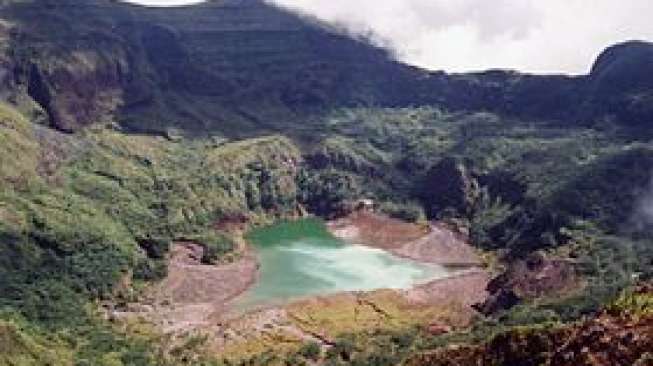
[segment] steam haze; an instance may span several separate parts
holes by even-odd
[[[496,68],[516,69],[525,72],[582,74],[588,72],[596,56],[609,45],[631,39],[653,40],[653,23],[650,18],[653,8],[649,0],[546,0],[354,0],[270,0],[280,5],[300,11],[330,22],[337,22],[355,32],[374,33],[383,44],[391,46],[403,61],[430,69],[458,72],[474,71]],[[132,0],[153,5],[178,5],[185,0]]]
[[[635,225],[637,230],[641,230],[650,229],[653,225],[653,178],[652,178],[647,190],[639,193],[638,196],[639,197],[636,203],[635,212],[632,220]]]

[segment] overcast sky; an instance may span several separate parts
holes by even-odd
[[[341,23],[355,31],[374,32],[385,43],[393,47],[401,60],[426,68],[453,72],[472,71],[493,68],[507,68],[540,73],[586,73],[599,52],[609,45],[631,39],[653,40],[653,3],[649,0],[272,0],[280,5],[291,7],[329,21]],[[175,5],[197,2],[202,0],[129,0],[150,5]]]

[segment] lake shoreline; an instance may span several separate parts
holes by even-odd
[[[342,240],[329,231],[329,224],[318,218],[308,218],[303,220],[283,222],[250,232],[246,237],[251,250],[257,255],[260,265],[260,280],[238,300],[231,303],[229,307],[260,308],[270,304],[280,306],[315,296],[329,296],[344,292],[366,292],[382,289],[404,290],[428,283],[434,279],[450,277],[456,271],[449,267],[405,255],[399,255],[385,249]]]
[[[436,224],[431,224],[426,227],[390,218],[380,214],[369,212],[355,212],[349,216],[325,222],[325,226],[330,234],[350,245],[360,245],[382,250],[396,257],[414,261],[418,263],[439,265],[449,269],[456,268],[450,273],[440,277],[422,281],[406,288],[387,289],[406,293],[434,286],[440,287],[448,281],[474,277],[479,274],[488,275],[482,267],[479,259],[468,244],[457,234]],[[238,303],[261,279],[261,267],[260,254],[243,234],[240,245],[241,249],[240,258],[231,263],[226,263],[209,266],[205,266],[198,263],[185,263],[180,267],[179,254],[173,251],[170,260],[171,274],[156,288],[159,294],[165,293],[172,294],[172,302],[177,304],[196,303],[203,303],[206,308],[213,308],[211,318],[230,318],[264,310],[283,307],[313,298],[335,296],[346,293],[374,292],[378,290],[348,291],[341,291],[323,294],[314,294],[293,298],[287,301],[272,302],[254,306],[250,309],[237,309]],[[220,276],[219,282],[227,284],[222,294],[211,299],[196,294],[184,299],[174,298],[175,289],[170,286],[170,282],[177,282],[170,277],[189,277],[188,270],[199,269],[205,272],[214,271],[215,276]],[[433,234],[441,235],[444,231],[450,241],[444,248],[433,251],[420,250],[423,245],[437,244],[437,238]],[[175,243],[176,248],[188,248],[193,243]],[[376,242],[373,233],[381,233],[385,238]],[[402,236],[406,240],[393,240],[393,233]],[[443,251],[454,248],[453,252],[447,253]]]
[[[327,222],[327,227],[333,235],[348,243],[364,245],[385,250],[398,257],[415,260],[419,262],[436,264],[451,267],[482,267],[482,261],[463,235],[454,231],[442,223],[434,222],[427,225],[419,225],[391,218],[377,213],[366,211],[357,211],[347,216]]]
[[[241,355],[256,351],[269,340],[270,334],[280,334],[288,338],[288,347],[308,341],[316,341],[326,346],[338,334],[371,329],[437,325],[441,324],[457,328],[467,326],[476,314],[471,305],[484,301],[487,296],[486,288],[490,278],[488,273],[478,265],[475,257],[462,257],[469,251],[457,251],[441,258],[433,257],[434,252],[425,250],[417,244],[432,243],[433,226],[424,227],[369,213],[349,221],[332,221],[324,224],[325,230],[347,244],[357,244],[382,250],[391,255],[421,263],[443,266],[461,264],[460,258],[465,258],[460,270],[404,288],[357,291],[343,291],[335,293],[310,295],[279,302],[262,304],[248,309],[238,308],[238,302],[255,286],[260,283],[262,274],[260,255],[248,236],[241,236],[241,255],[234,262],[215,265],[203,265],[197,261],[199,247],[192,243],[175,243],[169,261],[171,274],[150,292],[152,305],[141,304],[130,316],[144,317],[158,326],[165,334],[176,335],[200,333],[209,335],[210,348],[228,355]],[[382,224],[387,230],[377,232],[386,235],[385,239],[375,243],[356,241],[377,224]],[[359,237],[352,236],[344,238],[341,232],[333,231],[344,228],[351,232],[358,229]],[[403,236],[406,240],[396,242],[390,234]],[[401,251],[409,247],[413,252]],[[359,314],[351,319],[347,318],[353,314]]]

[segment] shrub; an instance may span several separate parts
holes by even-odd
[[[335,344],[327,352],[327,359],[341,359],[346,361],[350,361],[356,349],[356,345],[352,339],[343,337],[336,339]]]
[[[426,216],[423,207],[417,203],[413,202],[403,203],[386,202],[382,203],[380,209],[385,213],[394,218],[410,222],[417,222],[425,220]]]
[[[159,238],[146,237],[142,238],[138,238],[136,239],[139,245],[145,252],[149,258],[156,259],[163,259],[170,249],[170,240],[166,238]]]
[[[201,261],[205,264],[214,264],[220,260],[224,255],[233,251],[236,245],[233,239],[223,234],[215,233],[209,233],[203,235],[197,239],[197,242],[203,246],[204,250],[203,256]]]
[[[320,357],[322,352],[321,350],[321,346],[316,342],[310,342],[303,345],[298,352],[300,355],[307,359],[314,360],[312,361],[317,361]]]
[[[165,260],[151,260],[144,258],[139,260],[133,271],[133,278],[137,280],[148,281],[155,281],[164,279],[168,273],[168,268],[167,264]]]

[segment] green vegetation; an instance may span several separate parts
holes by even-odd
[[[622,291],[618,299],[608,304],[607,309],[610,318],[604,316],[600,322],[582,320],[570,323],[562,322],[555,312],[534,307],[530,305],[521,305],[496,318],[479,321],[470,329],[434,337],[417,328],[387,331],[378,331],[373,334],[344,334],[335,339],[333,344],[323,356],[322,365],[353,365],[358,366],[377,365],[384,366],[407,364],[433,364],[426,361],[422,363],[414,362],[416,355],[429,354],[440,349],[442,353],[433,353],[433,357],[444,365],[473,363],[479,360],[493,365],[516,364],[520,362],[531,362],[536,365],[545,364],[552,364],[553,351],[559,351],[565,342],[570,343],[572,339],[591,338],[599,328],[607,324],[613,327],[624,327],[628,329],[641,321],[644,328],[637,331],[640,338],[650,344],[650,329],[646,327],[646,321],[650,321],[652,305],[650,288]],[[274,359],[255,357],[239,365],[252,365],[303,364],[301,360],[310,359],[306,354],[308,345],[304,345],[284,359],[278,356]],[[625,350],[635,355],[635,359],[647,360],[649,356],[637,348],[622,348],[621,352]],[[608,333],[609,328],[600,328],[605,330],[602,336],[613,337],[616,345],[621,341],[618,334]],[[459,346],[448,349],[442,347],[454,344]],[[603,350],[590,347],[594,351],[599,353]],[[580,343],[581,348],[587,343]],[[625,324],[619,323],[625,319]]]
[[[426,220],[424,209],[419,203],[415,202],[400,203],[390,202],[383,202],[379,208],[381,212],[385,213],[391,217],[410,222],[418,222]]]
[[[38,352],[41,337],[46,334],[77,364],[123,364],[155,364],[154,348],[146,342],[117,334],[108,325],[98,319],[88,301],[106,299],[128,299],[134,294],[128,285],[132,276],[137,280],[161,279],[166,273],[165,259],[172,240],[193,240],[206,247],[203,262],[214,263],[235,249],[234,240],[226,234],[214,232],[212,225],[225,215],[241,213],[255,220],[293,213],[298,203],[294,179],[299,153],[287,139],[273,137],[217,146],[202,142],[171,143],[157,137],[131,136],[104,130],[88,131],[79,136],[74,147],[63,146],[61,150],[39,142],[37,128],[9,107],[0,105],[2,149],[21,149],[19,153],[11,150],[3,151],[2,188],[0,195],[0,294],[0,309],[7,309],[0,318],[7,322],[6,336],[21,342],[39,357],[49,357],[47,353]],[[18,318],[31,326],[23,332],[10,327]],[[49,131],[50,137],[65,140],[65,136]],[[53,168],[47,171],[38,168],[47,163]]]
[[[479,319],[470,330],[433,338],[416,329],[405,329],[403,339],[411,339],[397,346],[390,336],[362,334],[350,335],[346,352],[334,347],[325,356],[327,365],[374,365],[397,364],[416,353],[450,344],[480,344],[500,334],[506,334],[519,329],[528,330],[535,338],[540,330],[564,324],[595,312],[611,302],[637,278],[650,278],[653,261],[650,232],[647,226],[638,224],[638,210],[651,178],[653,150],[651,145],[615,131],[529,123],[500,117],[489,113],[451,114],[428,108],[394,110],[366,108],[343,110],[325,118],[323,132],[328,137],[305,153],[307,169],[300,177],[300,186],[318,186],[302,199],[315,212],[326,214],[342,207],[338,203],[360,197],[370,197],[380,203],[380,209],[395,216],[410,220],[420,220],[428,209],[427,193],[439,186],[450,184],[446,179],[459,174],[451,190],[438,190],[463,206],[460,210],[444,209],[428,213],[467,226],[474,244],[486,250],[502,252],[504,260],[523,258],[537,251],[571,260],[582,279],[582,288],[569,295],[527,302],[486,319]],[[446,159],[452,159],[453,165],[438,165]]]
[[[628,289],[623,292],[619,298],[608,307],[609,312],[616,315],[626,315],[636,317],[649,317],[653,316],[653,295],[650,291],[650,289],[641,288],[639,289]]]
[[[539,249],[574,258],[587,284],[582,293],[563,299],[519,307],[493,321],[479,323],[472,339],[482,340],[506,327],[572,319],[598,309],[632,282],[633,274],[648,276],[653,255],[648,244],[650,235],[636,225],[626,234],[621,227],[636,211],[640,193],[634,187],[647,188],[653,164],[653,147],[596,130],[527,124],[489,114],[452,114],[431,108],[405,109],[343,109],[324,118],[321,131],[327,138],[300,151],[292,141],[278,135],[234,142],[184,138],[175,141],[148,135],[128,135],[109,129],[95,128],[76,135],[74,139],[33,125],[13,109],[3,105],[0,134],[3,149],[21,149],[20,159],[6,159],[16,151],[5,150],[2,173],[3,189],[0,202],[2,253],[0,305],[36,326],[25,337],[74,332],[94,322],[94,332],[105,328],[88,309],[88,300],[129,298],[134,295],[125,283],[162,279],[166,273],[165,257],[173,240],[198,242],[205,248],[204,263],[215,263],[227,257],[237,246],[229,234],[216,232],[212,226],[224,218],[246,216],[255,223],[295,214],[301,204],[313,213],[328,216],[345,209],[347,203],[365,196],[376,200],[386,214],[412,221],[423,221],[427,214],[456,220],[469,228],[474,243],[488,250],[503,249],[509,256],[520,257]],[[439,179],[459,175],[449,190],[440,191],[462,206],[457,210],[432,210],[425,200]],[[394,356],[392,352],[372,361],[364,354],[360,358],[379,364],[396,361],[418,347],[412,343]],[[59,337],[62,348],[77,360],[84,350]],[[59,149],[40,142],[41,129],[64,147]],[[315,358],[308,347],[297,355],[303,359]],[[101,353],[84,356],[96,360],[107,356]],[[455,165],[438,164],[451,158]],[[332,357],[330,362],[346,362]]]
[[[126,302],[136,297],[138,288],[167,275],[166,258],[174,241],[193,241],[205,248],[202,262],[209,264],[230,260],[239,243],[230,233],[215,230],[236,217],[255,225],[308,212],[327,217],[344,213],[360,198],[374,199],[382,212],[408,221],[446,220],[468,230],[473,244],[507,264],[540,253],[569,260],[581,278],[578,290],[569,296],[535,299],[476,322],[470,331],[432,338],[413,328],[372,334],[343,334],[323,357],[328,365],[395,365],[415,352],[456,342],[478,344],[508,331],[516,340],[537,339],[541,327],[563,323],[597,311],[637,280],[653,279],[653,234],[647,205],[653,168],[651,44],[633,41],[607,49],[587,77],[537,76],[499,71],[462,75],[431,73],[395,62],[386,51],[260,1],[236,2],[225,12],[222,2],[152,11],[110,0],[0,0],[0,94],[11,106],[0,103],[0,365],[145,365],[210,364],[198,354],[202,339],[192,339],[170,351],[154,331],[121,331],[97,313],[99,301]],[[286,360],[268,352],[248,363],[310,364],[319,356],[310,343]],[[613,308],[648,314],[649,299],[624,294]]]
[[[581,294],[527,308],[535,315],[523,317],[519,308],[500,318],[499,323],[479,323],[475,338],[481,340],[505,326],[574,319],[597,309],[631,283],[634,275],[649,276],[653,255],[648,244],[650,235],[636,226],[626,234],[621,227],[636,212],[639,192],[632,186],[646,188],[653,165],[653,148],[641,142],[628,143],[605,132],[530,125],[489,114],[450,114],[434,109],[353,109],[340,111],[324,118],[322,133],[329,137],[301,152],[290,139],[275,136],[231,142],[198,139],[171,141],[161,137],[127,134],[100,128],[87,130],[72,139],[48,130],[46,137],[63,141],[61,150],[39,142],[37,128],[11,108],[3,106],[1,134],[4,149],[21,148],[20,160],[6,158],[15,154],[7,149],[2,171],[3,189],[0,204],[2,247],[1,306],[36,326],[27,337],[39,337],[46,332],[75,332],[95,320],[87,305],[89,300],[130,298],[133,294],[125,282],[161,280],[166,274],[165,256],[173,240],[197,242],[206,248],[203,263],[214,263],[228,256],[237,246],[229,234],[216,232],[212,226],[224,218],[244,216],[255,222],[294,215],[300,205],[325,217],[343,210],[346,203],[365,196],[377,200],[381,210],[393,216],[412,221],[424,221],[425,213],[457,220],[469,227],[474,243],[488,250],[503,249],[508,255],[518,257],[542,249],[575,259],[587,285]],[[462,174],[457,182],[468,188],[442,191],[464,206],[460,211],[427,211],[426,192],[452,174]],[[449,157],[466,169],[446,171],[438,163]],[[62,348],[78,359],[82,350],[63,339]],[[501,125],[500,132],[487,127]],[[93,329],[108,327],[100,322]],[[87,357],[106,357],[100,353]]]
[[[301,356],[309,360],[317,361],[320,357],[322,352],[320,344],[319,344],[315,342],[309,342],[302,346],[298,352]]]

